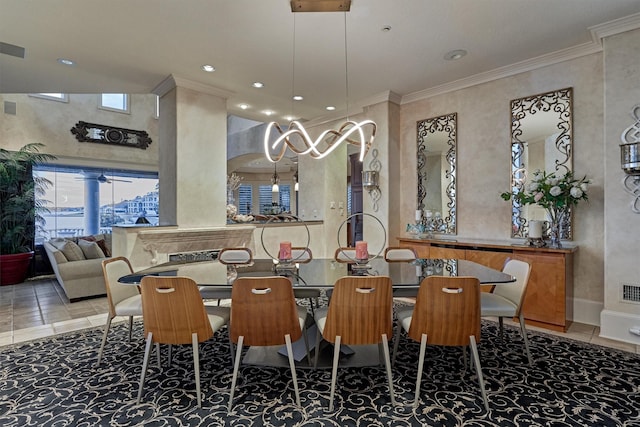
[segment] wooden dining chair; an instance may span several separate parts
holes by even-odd
[[[392,283],[390,278],[386,276],[345,276],[336,281],[328,308],[318,309],[315,316],[318,332],[316,342],[315,365],[317,365],[320,348],[321,338],[334,344],[329,410],[332,411],[334,398],[338,364],[341,344],[350,345],[357,345],[378,344],[380,352],[384,354],[384,362],[386,369],[391,403],[395,406],[395,400],[392,380],[391,365],[389,355],[388,338],[392,333]]]
[[[341,263],[347,263],[351,264],[356,263],[356,251],[355,247],[340,247],[335,250],[334,256],[334,260]]]
[[[133,316],[142,316],[142,304],[140,292],[138,286],[134,285],[118,283],[118,279],[123,276],[133,273],[133,270],[129,260],[125,257],[114,257],[102,261],[102,268],[107,294],[107,299],[109,311],[96,364],[97,367],[101,362],[108,335],[112,321],[117,316],[127,316],[129,319],[129,342],[131,342],[133,321]]]
[[[251,249],[246,247],[226,247],[219,250],[217,259],[219,263],[225,265],[227,268],[227,280],[230,285],[233,282],[237,276],[237,271],[236,267],[242,265],[250,265],[253,261],[253,253]],[[211,286],[200,286],[199,289],[203,299],[216,300],[219,306],[222,299],[231,299],[231,292],[227,289],[216,289]]]
[[[317,289],[307,289],[303,287],[296,287],[294,290],[294,296],[299,299],[306,299],[309,301],[312,317],[315,313],[314,300],[317,307],[318,303],[318,299],[322,293]],[[307,247],[292,247],[292,262],[300,264],[305,264],[310,263],[313,259],[313,257],[311,249]]]
[[[394,343],[393,358],[395,364],[401,330],[405,330],[408,334],[409,338],[420,343],[420,348],[414,401],[413,408],[418,407],[421,381],[423,369],[426,345],[453,346],[470,346],[481,392],[484,403],[485,409],[489,411],[483,376],[476,343],[480,341],[481,324],[480,319],[480,296],[479,279],[472,277],[429,276],[421,281],[414,307],[398,311],[398,326]]]
[[[198,407],[201,407],[201,398],[199,356],[198,344],[213,337],[214,333],[229,322],[229,307],[210,307],[206,309],[196,283],[191,278],[175,276],[171,277],[145,276],[141,282],[141,290],[144,328],[146,343],[137,401],[140,404],[152,344],[155,343],[158,360],[158,364],[160,368],[160,357],[159,344],[177,345],[192,344],[194,372]]]
[[[407,247],[387,247],[384,252],[384,257],[385,261],[390,262],[408,262],[413,261],[417,259],[417,255],[414,249]]]
[[[504,266],[503,272],[511,275],[516,278],[516,282],[495,286],[492,293],[483,292],[481,295],[481,317],[497,317],[499,322],[499,332],[501,339],[503,336],[503,318],[518,318],[528,360],[530,366],[533,366],[533,361],[531,356],[523,312],[523,305],[530,274],[531,266],[527,262],[513,259],[508,259]]]
[[[231,342],[237,344],[228,408],[231,412],[243,346],[267,346],[286,345],[288,359],[291,371],[296,403],[300,407],[300,400],[292,344],[303,336],[306,348],[308,361],[310,361],[308,340],[306,332],[307,308],[296,305],[291,281],[287,277],[277,276],[268,277],[241,277],[236,280],[232,289],[232,305],[230,327]]]

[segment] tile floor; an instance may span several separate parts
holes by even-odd
[[[22,342],[71,331],[105,325],[108,308],[106,297],[95,298],[69,303],[62,289],[55,278],[43,278],[16,285],[0,286],[0,346]],[[599,327],[591,325],[573,323],[566,333],[555,332],[530,326],[528,328],[558,335],[578,340],[640,354],[640,346],[599,337]],[[113,321],[124,321],[126,318],[117,318]]]

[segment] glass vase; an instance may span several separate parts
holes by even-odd
[[[562,236],[562,223],[566,214],[566,210],[562,208],[548,208],[549,226],[549,241],[550,239],[549,248],[561,248],[562,246],[561,240]]]

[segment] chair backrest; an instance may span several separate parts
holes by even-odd
[[[174,276],[144,276],[141,282],[141,289],[144,329],[146,337],[150,331],[154,342],[166,344],[192,344],[192,333],[197,333],[199,343],[205,341],[213,337],[213,331],[203,303],[202,297],[194,280],[186,277]]]
[[[313,258],[312,253],[310,249],[306,247],[292,247],[292,261],[299,263],[306,263],[310,262]]]
[[[230,265],[237,265],[250,264],[253,260],[253,255],[251,249],[243,247],[222,248],[218,254],[218,260],[221,264]]]
[[[125,299],[139,294],[139,288],[135,285],[119,283],[118,279],[123,276],[132,274],[133,270],[129,260],[125,257],[114,257],[102,261],[102,268],[107,294],[110,315],[115,317],[115,306]]]
[[[496,285],[493,292],[494,294],[499,295],[511,301],[517,305],[516,313],[516,317],[520,315],[520,313],[530,275],[531,267],[527,262],[513,259],[508,259],[503,268],[503,272],[511,275],[516,278],[516,282],[502,285]]]
[[[471,335],[475,336],[476,341],[480,342],[480,293],[479,280],[474,277],[429,276],[422,280],[417,297],[408,334],[413,340],[420,342],[422,334],[427,334],[427,342],[434,345],[453,346],[464,346],[469,345]]]
[[[408,262],[417,259],[417,255],[414,249],[406,247],[387,247],[384,252],[384,259],[388,262]]]
[[[340,247],[335,250],[334,258],[337,262],[344,263],[356,263],[356,251],[355,247]]]
[[[331,342],[335,342],[335,337],[340,335],[342,344],[351,345],[373,344],[380,343],[382,334],[386,334],[390,339],[392,332],[392,283],[390,278],[386,276],[346,276],[337,280],[334,286],[328,309],[326,322],[322,334],[324,339]]]
[[[239,335],[244,337],[244,345],[253,346],[262,346],[281,345],[286,343],[285,335],[290,335],[292,341],[298,340],[302,335],[298,314],[291,282],[288,278],[280,276],[269,276],[267,277],[240,277],[233,283],[231,308],[230,331],[232,342],[237,343]]]

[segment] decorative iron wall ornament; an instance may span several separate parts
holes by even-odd
[[[456,219],[457,215],[456,192],[456,162],[457,140],[457,112],[436,117],[417,122],[417,171],[418,175],[417,210],[431,210],[429,205],[442,206],[441,220],[438,227],[432,231],[437,233],[448,234],[456,234]],[[437,171],[429,170],[427,163],[428,153],[443,152],[444,165]],[[431,194],[427,191],[431,180],[437,180],[442,190],[439,197],[433,196],[437,200],[430,200]],[[422,223],[426,225],[427,215],[422,215]],[[435,209],[438,214],[440,209]]]
[[[562,176],[567,172],[572,170],[572,87],[517,99],[511,101],[511,175],[510,180],[513,193],[523,192],[527,182],[527,175],[538,169],[556,173],[556,176]],[[528,222],[532,219],[545,219],[543,218],[529,218],[525,212],[525,208],[512,196],[511,237],[526,238],[528,233]],[[529,160],[529,144],[528,137],[532,135],[554,137],[552,146],[545,146],[541,167],[534,167]],[[560,238],[564,240],[572,240],[572,215],[570,207],[568,214],[564,216]]]
[[[640,104],[636,104],[631,111],[631,115],[635,122],[625,129],[621,135],[621,166],[625,173],[622,183],[624,190],[634,197],[631,203],[631,210],[635,213],[640,213]]]
[[[146,131],[134,130],[79,121],[71,130],[71,133],[74,134],[79,142],[86,142],[104,144],[127,146],[136,148],[145,149],[153,142]]]

